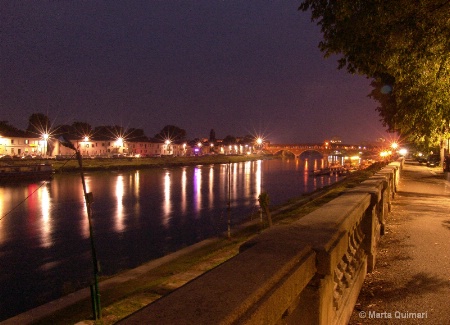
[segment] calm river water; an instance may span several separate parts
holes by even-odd
[[[259,209],[257,197],[263,190],[269,194],[272,205],[281,204],[289,199],[333,183],[337,180],[336,176],[313,177],[309,174],[313,169],[322,167],[323,160],[281,159],[217,165],[205,165],[120,172],[98,172],[85,174],[88,191],[93,192],[94,200],[92,206],[96,250],[101,266],[101,275],[110,275],[136,266],[207,238],[219,235],[227,229],[228,186],[231,185],[231,220],[233,225],[249,220],[251,214]],[[64,295],[73,290],[89,286],[92,279],[92,264],[88,223],[80,177],[78,174],[61,174],[48,183],[20,184],[0,187],[0,321]],[[228,167],[231,173],[231,183],[228,182]]]

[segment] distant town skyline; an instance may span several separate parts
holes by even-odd
[[[193,2],[130,1],[46,2],[5,0],[0,15],[1,42],[0,77],[0,107],[2,119],[21,129],[26,128],[29,116],[36,112],[49,116],[53,125],[70,124],[78,120],[93,125],[114,125],[144,129],[146,136],[153,136],[166,125],[175,125],[186,130],[189,138],[207,137],[212,128],[219,138],[232,135],[260,134],[274,143],[318,142],[337,136],[347,143],[370,142],[389,136],[381,124],[376,109],[377,103],[369,98],[370,81],[362,76],[353,76],[337,69],[336,56],[325,60],[317,47],[321,37],[319,28],[310,22],[310,15],[297,11],[298,3],[274,1],[268,3],[200,0]]]
[[[81,132],[77,131],[78,139],[99,138],[105,139],[105,130],[98,130],[104,127],[121,128],[115,132],[108,132],[108,139],[115,140],[122,137],[124,141],[133,141],[134,138],[140,138],[140,134],[136,135],[136,131],[142,130],[144,134],[149,140],[157,138],[163,142],[168,140],[170,141],[174,141],[175,137],[160,138],[162,131],[164,134],[164,129],[168,127],[173,127],[182,129],[185,131],[182,126],[166,125],[155,133],[151,134],[147,134],[144,129],[138,128],[131,126],[122,129],[119,125],[115,124],[107,125],[91,125],[89,123],[82,121],[75,121],[78,123],[84,123],[89,124],[92,129],[91,131]],[[198,136],[191,136],[187,134],[183,141],[192,141],[198,139],[202,141],[206,139],[210,141],[212,133],[214,136],[214,140],[222,140],[228,137],[244,138],[251,136],[262,142],[274,143],[270,138],[258,133],[249,133],[227,134],[217,138],[215,129],[210,129],[208,133]],[[66,134],[68,131],[60,127],[64,127],[67,125],[52,125],[47,129],[38,127],[37,130],[31,132],[35,138],[49,138],[49,137],[57,139],[61,135]],[[326,142],[335,143],[342,143],[341,137],[337,136],[328,136],[320,141],[312,142],[308,142],[311,144],[321,144]],[[355,145],[362,144],[373,144],[386,141],[386,137],[380,137],[371,141],[365,141],[349,142],[345,144]],[[26,132],[28,127],[20,128],[6,121],[11,127],[15,127],[22,132]],[[5,137],[5,135],[0,125],[0,137]],[[298,142],[290,142],[293,144],[307,144],[309,143],[297,141]],[[0,122],[5,122],[5,120],[0,117]],[[290,144],[288,143],[279,143],[282,144]],[[98,134],[99,132],[103,134]]]

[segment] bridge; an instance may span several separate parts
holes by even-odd
[[[300,157],[303,153],[308,152],[316,152],[320,154],[323,158],[327,158],[328,156],[333,154],[338,155],[342,154],[353,155],[361,151],[365,152],[369,151],[373,153],[374,149],[372,146],[366,146],[352,145],[336,143],[329,143],[325,143],[315,144],[271,144],[269,143],[263,146],[263,151],[269,153],[274,154],[286,154],[284,153],[295,155],[295,157]]]

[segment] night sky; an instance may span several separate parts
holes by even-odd
[[[186,130],[188,138],[208,137],[211,129],[215,130],[217,139],[231,135],[262,134],[273,143],[304,143],[319,142],[337,135],[346,143],[372,142],[387,135],[375,110],[377,103],[366,96],[370,91],[369,80],[337,69],[337,56],[325,60],[318,48],[321,35],[318,27],[310,21],[310,14],[297,11],[300,1],[201,0],[189,1],[160,0],[156,1],[111,0],[107,1],[47,0],[1,0],[0,5],[0,119],[24,130],[32,113],[45,113],[54,125],[71,124],[76,120],[94,125],[119,125],[125,128],[143,128],[147,136],[153,136],[166,125],[176,125]]]

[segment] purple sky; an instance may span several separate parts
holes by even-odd
[[[300,1],[205,0],[185,1],[161,0],[85,1],[77,0],[3,0],[0,5],[0,119],[24,129],[31,113],[45,113],[55,125],[83,121],[93,125],[120,125],[124,127],[143,128],[148,137],[156,134],[168,123],[187,130],[188,138],[207,137],[212,128],[219,139],[229,135],[262,134],[273,143],[293,143],[320,142],[337,135],[345,142],[357,143],[387,136],[375,110],[377,103],[366,96],[370,91],[369,80],[337,70],[336,58],[325,59],[317,47],[321,37],[318,27],[310,22],[310,14],[297,11]]]

